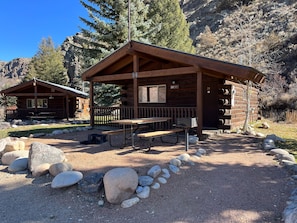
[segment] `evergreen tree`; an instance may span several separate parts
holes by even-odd
[[[113,85],[109,84],[103,84],[99,83],[94,86],[94,104],[98,106],[109,106],[114,105],[118,103],[120,98],[120,87],[118,86]]]
[[[81,28],[82,34],[81,41],[84,67],[88,67],[94,64],[107,55],[121,46],[128,42],[128,24],[129,26],[128,0],[80,0],[81,4],[88,10],[89,15],[89,19],[80,17],[81,21],[90,29],[85,28]],[[145,5],[142,1],[134,0],[130,0],[130,39],[137,40],[144,42],[149,42],[147,37],[151,22],[151,21],[147,19],[148,5]],[[98,84],[94,88],[95,100],[95,104],[107,106],[117,103],[120,93],[119,88],[113,85]]]
[[[152,0],[150,3],[149,13],[148,17],[152,19],[152,27],[156,27],[160,26],[159,32],[152,36],[151,39],[152,44],[161,46],[181,51],[191,53],[195,53],[195,48],[194,48],[192,39],[190,38],[189,27],[187,23],[186,19],[180,7],[178,0],[168,0],[156,1]]]
[[[35,56],[32,59],[29,65],[29,69],[28,74],[24,79],[25,81],[33,79],[34,77],[42,80],[51,82],[63,85],[67,85],[68,79],[63,63],[63,56],[61,52],[60,48],[55,48],[54,43],[50,37],[46,39],[43,38],[39,46],[39,49]]]
[[[80,27],[83,35],[82,39],[84,52],[87,59],[86,65],[91,65],[118,48],[123,45],[128,41],[128,0],[80,0],[81,4],[88,10],[89,15],[89,19],[80,17],[81,21],[90,29]],[[139,40],[143,42],[148,42],[147,36],[151,21],[147,19],[148,5],[145,5],[142,1],[136,0],[130,0],[130,21],[131,39],[135,40]]]

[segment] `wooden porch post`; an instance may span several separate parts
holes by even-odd
[[[38,94],[37,89],[37,85],[35,77],[33,80],[34,92],[34,102],[35,106],[34,107],[34,112],[36,116],[37,114],[36,115],[37,112],[37,105],[38,107],[37,102],[37,92]]]
[[[69,119],[69,97],[70,96],[66,95],[66,117],[68,121]]]
[[[89,100],[90,118],[90,123],[93,128],[94,126],[94,98],[93,94],[94,92],[94,88],[93,90],[94,85],[93,81],[90,81],[89,94],[89,98],[90,102]]]
[[[137,55],[133,55],[133,71],[132,75],[133,81],[133,88],[134,104],[134,118],[138,118],[138,80],[137,80],[139,68],[139,57]]]
[[[198,121],[197,133],[199,138],[202,136],[203,118],[203,94],[202,77],[202,73],[199,69],[199,71],[197,71],[197,92],[196,101],[196,113],[198,118],[197,122]]]

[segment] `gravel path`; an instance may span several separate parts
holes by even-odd
[[[17,222],[28,223],[37,223],[59,222],[63,223],[86,222],[90,223],[97,222],[115,223],[120,222],[134,222],[149,223],[153,222],[172,223],[221,223],[232,222],[236,223],[281,222],[281,215],[291,191],[296,187],[287,174],[272,157],[267,155],[258,149],[258,139],[245,136],[223,134],[211,136],[208,140],[201,142],[199,147],[206,149],[208,154],[195,162],[194,166],[187,165],[183,166],[179,174],[173,174],[166,184],[161,186],[160,190],[152,190],[149,198],[141,200],[138,204],[125,210],[119,206],[106,203],[103,208],[97,205],[99,195],[87,195],[78,191],[76,186],[64,189],[51,189],[50,184],[52,177],[44,176],[35,179],[25,174],[14,175],[7,173],[6,167],[0,165],[0,218],[2,223],[13,223]],[[107,143],[100,145],[80,145],[78,141],[86,139],[90,131],[85,133],[62,135],[54,139],[31,139],[53,145],[64,150],[69,161],[75,169],[81,171],[85,174],[95,171],[105,171],[113,167],[122,166],[129,166],[134,168],[141,174],[157,163],[165,168],[170,159],[185,152],[182,144],[173,146],[167,145],[155,146],[149,154],[145,153],[132,151],[128,148],[121,149],[115,148],[109,148]],[[192,146],[188,152],[193,155],[197,148]]]

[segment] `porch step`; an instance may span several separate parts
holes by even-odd
[[[231,128],[231,126],[229,125],[219,125],[218,128],[221,129],[226,130],[230,130]]]

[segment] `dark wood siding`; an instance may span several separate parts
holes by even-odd
[[[247,104],[245,93],[246,95],[246,85],[243,85],[238,83],[230,82],[226,82],[233,85],[235,90],[234,105],[231,109],[231,128],[234,129],[240,127],[242,127],[244,123],[246,115],[246,102]],[[251,95],[250,106],[252,110],[250,114],[250,122],[256,121],[259,115],[258,98],[259,90],[253,87],[251,89]]]

